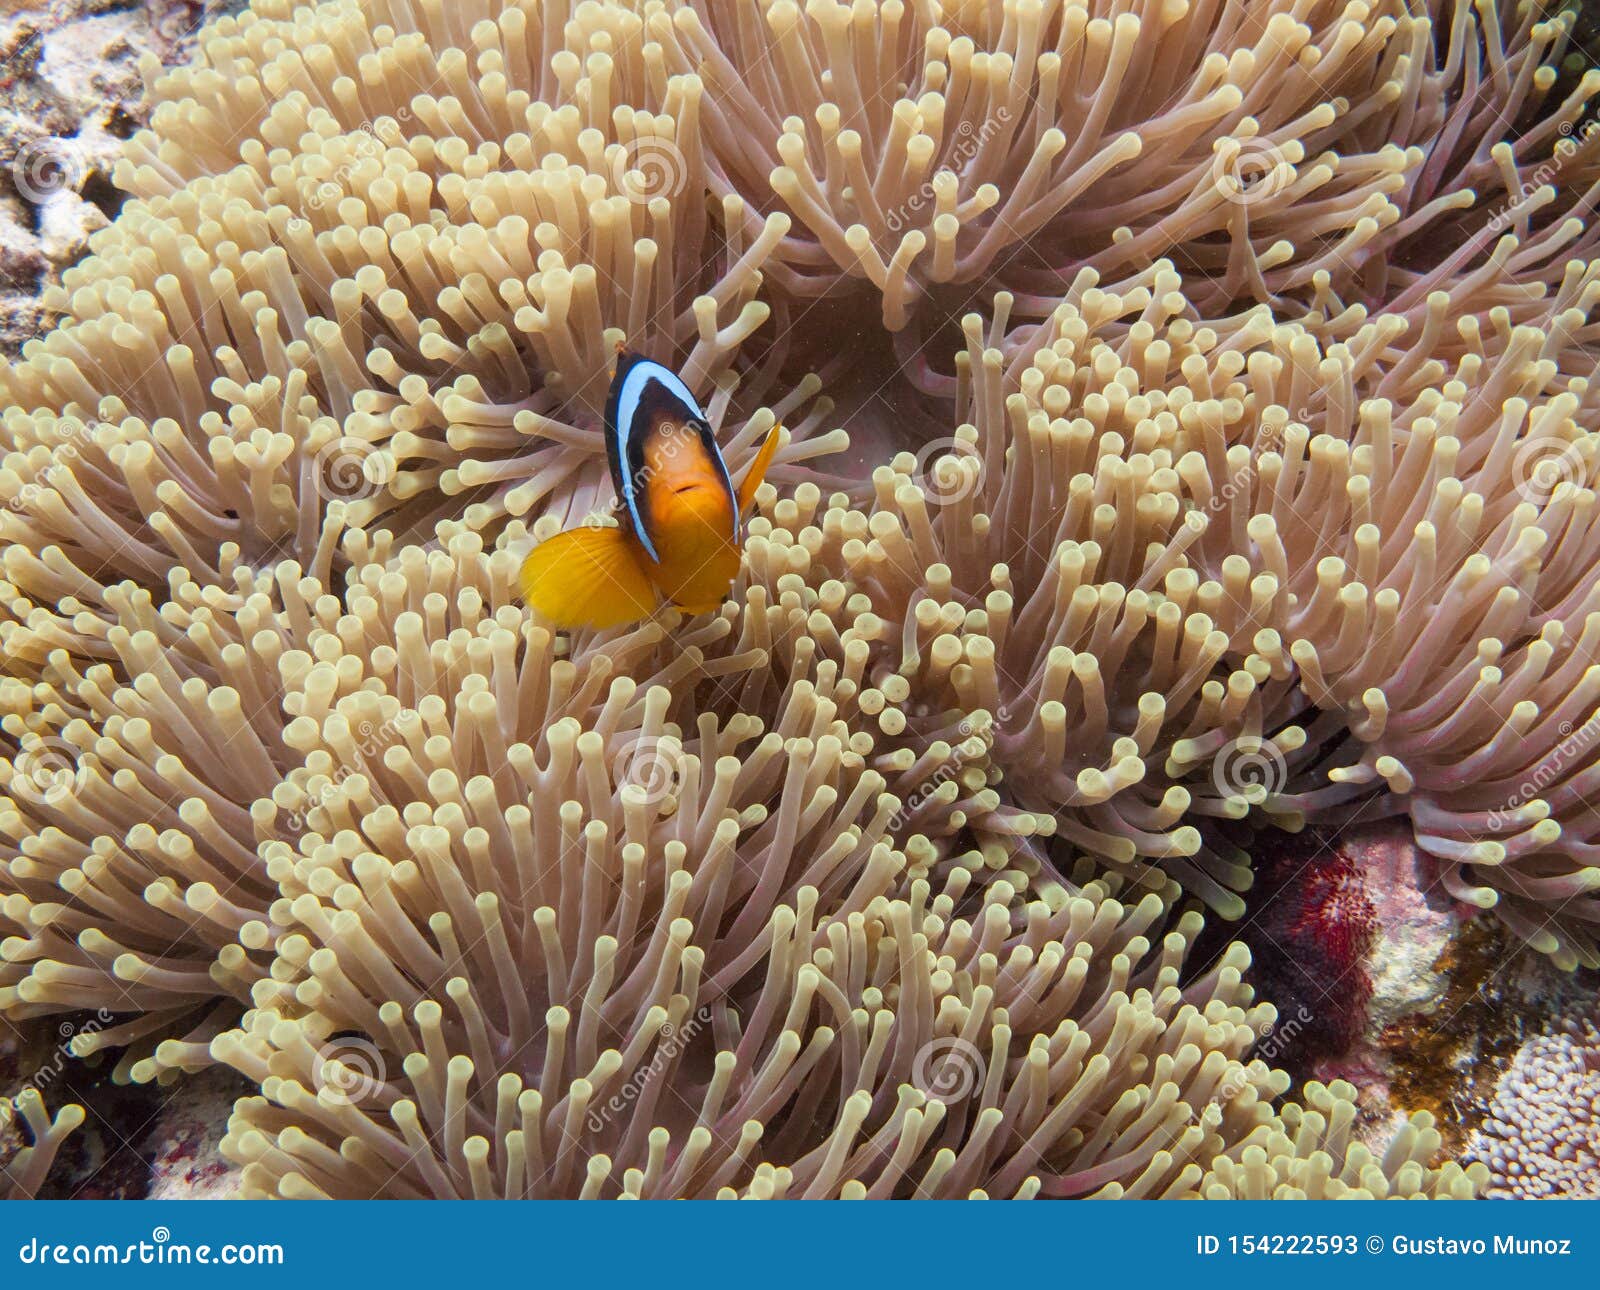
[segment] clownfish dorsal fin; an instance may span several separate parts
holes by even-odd
[[[741,517],[748,511],[774,457],[782,437],[782,427],[776,424],[769,433],[740,483],[737,494],[737,510]]]

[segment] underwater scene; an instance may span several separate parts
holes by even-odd
[[[1600,3],[1477,0],[3,0],[0,25],[0,1199],[1542,1199],[1600,1196]]]

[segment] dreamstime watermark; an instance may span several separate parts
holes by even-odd
[[[929,777],[918,784],[890,817],[887,828],[895,833],[905,826],[945,783],[953,781],[969,763],[988,754],[996,738],[998,725],[1009,719],[1008,710],[1002,706],[992,720],[980,726],[970,716],[962,720],[957,730],[962,740],[953,746],[951,755]],[[975,739],[979,746],[975,749],[970,747]]]
[[[1221,487],[1212,493],[1205,506],[1208,512],[1220,512],[1241,498],[1253,496],[1262,457],[1269,453],[1281,452],[1284,445],[1284,432],[1286,428],[1269,423],[1260,427],[1260,432],[1250,444],[1248,458],[1232,471]],[[1293,419],[1301,424],[1305,424],[1310,411],[1303,409],[1296,412]]]
[[[51,137],[43,137],[24,144],[11,159],[10,172],[13,186],[19,195],[32,204],[39,206],[58,193],[78,190],[87,176],[87,170],[81,158],[71,148],[67,141]]]
[[[340,1106],[359,1106],[376,1098],[387,1081],[386,1064],[377,1046],[366,1039],[354,1036],[331,1039],[318,1050],[312,1078],[319,1099]]]
[[[1600,132],[1600,120],[1589,119],[1577,130],[1572,122],[1562,122],[1558,129],[1561,136],[1553,148],[1551,157],[1536,167],[1508,194],[1509,200],[1491,214],[1485,226],[1488,231],[1498,234],[1508,228],[1517,214],[1540,190],[1553,182],[1573,157]]]
[[[83,773],[78,747],[60,736],[42,736],[35,734],[23,736],[23,746],[11,763],[11,778],[6,787],[12,797],[36,805],[55,806],[73,795],[81,785]]]
[[[285,813],[284,824],[289,833],[298,834],[306,829],[310,811],[319,806],[326,806],[333,800],[349,778],[362,772],[362,767],[342,759],[333,769],[325,782],[318,785],[316,791],[307,795],[307,800],[298,807]],[[379,724],[364,720],[354,723],[350,733],[357,739],[356,750],[368,765],[399,738],[398,716]]]
[[[983,1084],[987,1070],[985,1059],[976,1045],[958,1036],[946,1036],[933,1039],[922,1045],[912,1057],[911,1084],[931,1100],[947,1105],[962,1101],[969,1097]]]
[[[1571,773],[1586,753],[1600,737],[1600,712],[1596,712],[1582,725],[1575,729],[1569,720],[1558,723],[1557,729],[1562,738],[1560,743],[1539,761],[1506,802],[1488,813],[1487,824],[1492,831],[1498,832],[1512,823],[1511,816],[1522,807],[1542,796],[1545,790]]]
[[[1316,1016],[1305,1003],[1300,1003],[1294,1016],[1285,1019],[1281,1018],[1263,1027],[1258,1041],[1249,1054],[1251,1058],[1269,1063],[1277,1061]],[[1236,1062],[1215,1089],[1207,1104],[1219,1108],[1233,1101],[1254,1085],[1249,1067]]]
[[[1563,484],[1582,485],[1588,476],[1588,465],[1577,442],[1552,434],[1538,434],[1528,438],[1519,444],[1513,458],[1511,469],[1513,486],[1521,498],[1538,506],[1549,503]]]
[[[60,477],[72,475],[73,465],[80,456],[80,441],[86,442],[103,423],[98,421],[77,423],[67,438],[54,446],[50,461],[31,479],[23,485],[7,504],[13,510],[22,510],[34,505],[41,496],[56,489]]]
[[[1300,1003],[1294,1016],[1285,1020],[1281,1018],[1263,1028],[1260,1040],[1250,1054],[1254,1057],[1269,1062],[1277,1060],[1299,1035],[1314,1019],[1314,1015],[1306,1004]]]
[[[382,118],[377,122],[364,122],[355,130],[343,137],[344,153],[339,162],[328,174],[316,178],[302,199],[305,211],[315,212],[336,204],[345,197],[352,195],[352,182],[363,164],[380,160],[391,145],[379,136],[380,128],[386,128],[390,120],[400,126],[412,119],[412,113],[409,107],[400,107],[386,118]]]
[[[925,445],[917,454],[913,478],[926,496],[942,506],[956,504],[973,496],[981,489],[985,474],[985,463],[977,446],[964,438],[944,437]]]
[[[1286,762],[1276,746],[1258,736],[1242,736],[1228,742],[1213,756],[1211,768],[1213,784],[1220,796],[1226,799],[1243,798],[1251,805],[1260,806],[1283,789],[1288,777]]]
[[[1012,114],[1007,107],[1002,106],[976,127],[969,121],[961,121],[956,127],[954,145],[939,170],[918,186],[903,203],[885,212],[886,226],[891,233],[898,233],[919,216],[923,209],[935,202],[937,195],[937,182],[944,176],[949,176],[951,182],[959,182],[959,172],[974,159],[990,138],[1011,120]]]
[[[638,1099],[651,1082],[660,1076],[687,1048],[712,1019],[711,1008],[703,1006],[679,1025],[669,1020],[662,1023],[651,1061],[635,1070],[625,1082],[602,1103],[591,1106],[586,1119],[586,1127],[595,1134]]]
[[[59,1023],[57,1029],[59,1040],[49,1058],[22,1081],[21,1086],[7,1098],[0,1100],[0,1126],[10,1125],[15,1118],[14,1102],[24,1092],[31,1089],[43,1096],[61,1077],[72,1059],[87,1055],[77,1050],[80,1037],[91,1036],[104,1030],[113,1021],[113,1013],[103,1007],[83,1023],[65,1019]]]
[[[1296,171],[1280,146],[1262,137],[1237,138],[1229,136],[1215,140],[1210,178],[1214,187],[1228,203],[1246,206],[1271,199],[1283,193],[1295,179]]]
[[[683,152],[670,140],[659,136],[644,135],[615,146],[611,162],[612,178],[617,191],[634,204],[646,204],[658,197],[670,199],[683,190],[687,180],[688,164]]]
[[[283,1265],[285,1248],[279,1243],[242,1244],[228,1243],[215,1248],[208,1244],[172,1243],[170,1230],[163,1224],[153,1228],[150,1239],[128,1244],[42,1241],[35,1235],[18,1248],[18,1262],[29,1265],[91,1265],[114,1266],[142,1264],[167,1266],[188,1265]]]
[[[392,454],[368,441],[349,436],[340,436],[331,440],[318,450],[313,459],[313,481],[317,492],[326,500],[350,502],[366,500],[387,487],[397,474]]]
[[[686,754],[680,742],[675,738],[640,735],[628,743],[615,758],[613,765],[621,768],[620,786],[634,788],[645,804],[658,805],[674,792],[683,777]]]
[[[649,458],[631,475],[635,496],[642,496],[651,480],[668,469],[686,449],[700,444],[700,431],[696,425],[679,422],[672,422],[665,425],[653,436]],[[580,526],[603,527],[624,512],[625,506],[622,497],[614,495],[608,503],[587,513],[579,522]]]

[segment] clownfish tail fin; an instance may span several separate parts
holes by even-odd
[[[739,514],[743,515],[750,507],[763,480],[782,439],[782,427],[776,424],[769,433],[739,486],[737,498]]]
[[[628,533],[619,528],[585,526],[563,532],[533,548],[523,563],[520,578],[524,599],[537,614],[558,628],[610,628],[641,620],[653,613],[659,598]]]

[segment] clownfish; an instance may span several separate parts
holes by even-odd
[[[521,568],[521,583],[526,603],[557,628],[609,628],[648,618],[664,597],[687,615],[708,612],[721,605],[740,567],[744,518],[779,444],[780,427],[774,427],[736,490],[706,416],[680,378],[667,367],[637,354],[621,353],[613,374],[603,418],[607,455],[616,494],[619,523],[615,526],[584,525],[561,533],[532,549]]]

